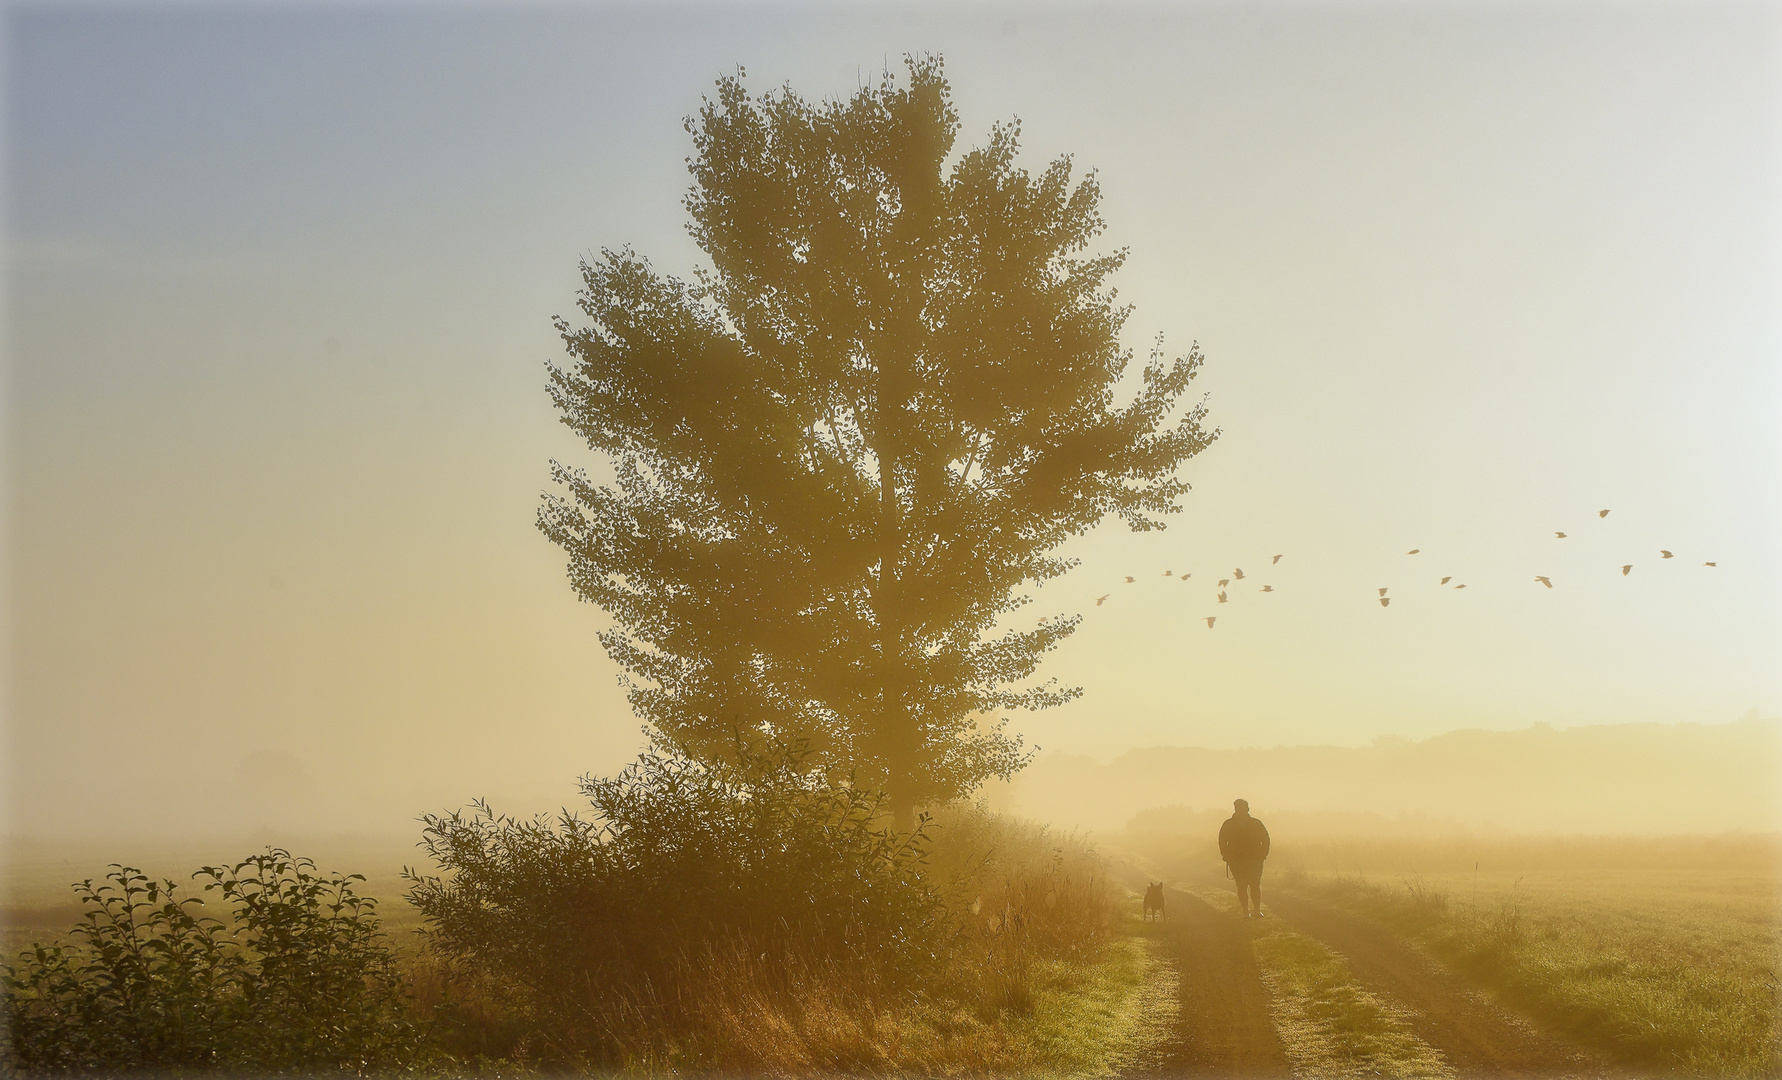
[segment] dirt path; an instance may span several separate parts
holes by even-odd
[[[1166,918],[1147,927],[1160,941],[1179,973],[1180,1025],[1165,1047],[1153,1075],[1162,1077],[1289,1078],[1289,1064],[1269,1013],[1268,1000],[1251,947],[1249,927],[1242,921],[1220,911],[1192,894],[1171,890],[1166,895]]]
[[[1320,942],[1342,956],[1357,981],[1383,999],[1406,1008],[1413,1033],[1438,1051],[1461,1078],[1616,1078],[1631,1075],[1542,1031],[1499,1005],[1392,930],[1309,899],[1273,889],[1265,897],[1266,909],[1290,928]],[[1170,889],[1167,894],[1167,920],[1146,925],[1180,972],[1180,1020],[1178,1030],[1165,1046],[1153,1076],[1256,1078],[1291,1076],[1289,1062],[1270,1015],[1269,1001],[1251,944],[1258,925],[1191,893]],[[1199,883],[1222,891],[1226,882]],[[1144,888],[1133,870],[1134,887]]]
[[[1463,979],[1388,928],[1301,897],[1275,890],[1265,896],[1265,908],[1296,930],[1341,954],[1360,983],[1411,1010],[1410,1025],[1417,1036],[1441,1052],[1460,1077],[1610,1077],[1624,1075],[1609,1064],[1536,1029],[1531,1023],[1497,1005]]]

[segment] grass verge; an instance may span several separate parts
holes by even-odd
[[[1176,973],[1157,942],[1137,936],[1137,897],[1130,897],[1099,938],[1068,951],[1046,946],[1023,910],[995,905],[995,918],[979,915],[965,929],[976,937],[921,990],[898,993],[854,970],[787,957],[761,957],[736,948],[706,951],[693,960],[700,972],[683,982],[703,986],[697,1025],[670,1029],[640,1023],[613,1074],[645,1077],[713,1073],[779,1077],[852,1075],[923,1076],[1109,1077],[1147,1068],[1176,1022]],[[410,960],[426,1011],[452,1000],[446,1013],[462,1020],[448,1039],[452,1059],[478,1070],[518,1076],[537,1072],[526,1022],[511,1013],[484,982],[448,986],[423,952]],[[984,913],[993,907],[985,897],[1054,892],[1032,887],[1036,870],[1058,870],[1057,849],[1038,848],[1046,834],[1005,820],[978,822],[1000,840],[994,858],[971,860],[971,873],[956,881]],[[1066,865],[1079,864],[1089,853],[1067,845]]]
[[[1175,1000],[1169,965],[1150,943],[1127,934],[1118,890],[1109,882],[1104,861],[1083,839],[958,805],[942,811],[922,875],[933,894],[936,912],[912,947],[918,976],[887,974],[856,958],[827,956],[791,941],[767,948],[741,939],[684,943],[661,987],[644,980],[604,1005],[601,1059],[586,1064],[628,1075],[742,1074],[765,1076],[896,1075],[1108,1076],[1142,1060],[1169,1030]],[[562,1068],[569,1055],[551,1043],[552,1027],[492,972],[458,963],[444,968],[424,951],[412,958],[423,1011],[439,1018],[442,1049],[452,1060],[521,1070]]]
[[[1024,1077],[1107,1077],[1146,1070],[1171,1032],[1177,1018],[1178,975],[1155,939],[1132,936],[1139,922],[1129,911],[1121,923],[1121,933],[1093,964],[1055,965],[1043,975],[1032,1013],[1010,1025],[1020,1052],[1009,1062]]]

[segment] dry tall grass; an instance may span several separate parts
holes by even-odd
[[[950,932],[956,978],[962,978],[984,1007],[1031,1012],[1036,963],[1049,960],[1067,964],[1088,962],[1107,941],[1117,920],[1120,892],[1111,881],[1104,859],[1079,835],[1055,834],[1045,827],[997,815],[977,806],[958,805],[944,809],[936,818],[936,842],[928,860],[928,879],[941,898]]]
[[[649,982],[589,1003],[591,1023],[620,1054],[597,1064],[629,1073],[788,1076],[907,1073],[942,1075],[1053,1071],[1060,1056],[1092,1057],[1112,1048],[1085,1045],[1081,1033],[1054,1040],[1046,1027],[1069,1012],[1058,1001],[1088,987],[1100,993],[1137,993],[1137,979],[1111,990],[1090,984],[1119,982],[1143,958],[1110,948],[1120,916],[1121,892],[1111,884],[1103,859],[1086,841],[963,804],[937,810],[920,872],[940,909],[910,976],[790,943],[766,953],[738,938],[685,944],[676,960],[671,1001]],[[515,1010],[522,999],[491,976],[422,952],[411,960],[419,1008],[438,1018],[445,1051],[470,1068],[497,1073],[574,1064],[576,1048],[555,1044],[546,1019]]]

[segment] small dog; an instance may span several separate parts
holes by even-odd
[[[1166,918],[1163,882],[1148,883],[1143,902],[1143,917],[1149,921],[1154,911],[1158,918]]]

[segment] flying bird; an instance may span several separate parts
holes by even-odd
[[[1380,597],[1384,597],[1388,590],[1386,587],[1378,588],[1378,594]]]
[[[1227,602],[1227,594],[1221,590],[1217,597],[1217,602],[1222,604]]]
[[[1391,599],[1383,596],[1379,598],[1379,602],[1382,607],[1388,607]]]
[[[1545,586],[1546,588],[1551,589],[1552,585],[1550,579],[1546,576],[1536,576],[1535,580]]]
[[[1567,533],[1560,531],[1556,531],[1554,535],[1556,539],[1557,538],[1567,538]]]
[[[1272,557],[1271,565],[1278,563],[1283,556],[1281,554],[1277,554]]]
[[[1610,513],[1610,509],[1603,509],[1598,512],[1599,518],[1605,518]]]
[[[1131,576],[1125,576],[1124,579],[1125,583],[1134,583],[1135,578]]]
[[[1439,583],[1441,585],[1445,585],[1452,580],[1452,576],[1444,576]]]
[[[1468,586],[1464,583],[1458,584],[1453,587],[1456,589],[1463,589]]]
[[[1209,629],[1213,628],[1216,616],[1205,617],[1206,624]]]
[[[1173,576],[1173,571],[1167,570],[1161,575],[1167,577]]]
[[[1707,562],[1704,562],[1703,566],[1708,567],[1717,567],[1717,562],[1711,561]]]
[[[1233,576],[1235,580],[1242,580],[1245,576],[1241,568],[1235,568]]]
[[[1412,549],[1405,553],[1408,555],[1414,555],[1419,553],[1421,549]]]
[[[1632,564],[1628,564],[1621,567],[1621,572],[1624,577],[1628,575],[1632,568]]]
[[[1274,591],[1272,585],[1264,585],[1260,591],[1266,593]]]
[[[1180,576],[1179,580],[1187,581],[1191,576],[1191,574],[1186,572]]]
[[[1111,594],[1105,594],[1101,597],[1097,598],[1095,602],[1096,606],[1102,606],[1103,602],[1111,596]]]
[[[1666,559],[1670,559],[1674,557],[1673,553],[1668,550],[1661,549],[1660,552],[1662,558]]]
[[[1231,579],[1221,579],[1218,583],[1219,588],[1224,588],[1228,584]]]

